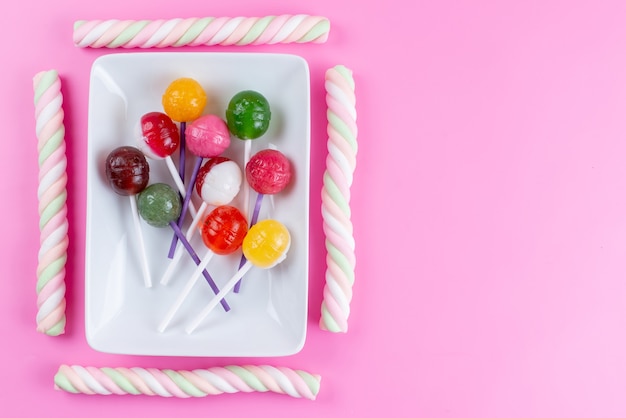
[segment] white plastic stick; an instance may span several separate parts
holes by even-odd
[[[138,212],[136,198],[133,194],[129,198],[131,206],[132,217],[136,232],[139,249],[140,254],[139,255],[144,281],[145,286],[149,288],[152,287],[152,282],[146,254],[145,245]]]
[[[235,285],[250,269],[254,265],[249,261],[246,262],[229,280],[203,310],[184,330],[190,335],[197,327],[200,323],[217,305]]]
[[[250,204],[249,199],[250,187],[247,181],[243,181],[242,187],[243,209],[243,213],[248,222],[250,217],[250,212],[249,208]],[[243,164],[244,170],[244,179],[245,177],[245,172],[246,166],[249,161],[251,157],[251,148],[252,140],[244,140],[244,160]]]
[[[186,189],[184,185],[176,167],[170,155],[165,157],[165,161],[171,176],[174,181],[176,186],[178,190],[181,194],[184,199],[186,193]],[[197,214],[197,211],[192,201],[190,199],[189,204],[189,209],[190,213],[194,218]]]
[[[164,331],[182,305],[184,301],[191,291],[193,287],[199,279],[202,274],[202,272],[206,267],[214,254],[210,249],[201,261],[201,262],[196,268],[183,289],[179,294],[177,298],[158,327],[158,332],[164,332]],[[223,295],[220,299],[223,299]],[[223,292],[220,291],[218,294]]]
[[[163,285],[167,285],[170,281],[173,274],[184,252],[184,249],[177,245],[174,256],[171,260],[164,274],[161,279],[160,283]],[[197,225],[201,220],[208,206],[206,202],[202,202],[202,203],[185,234],[185,237],[189,242],[197,230]]]

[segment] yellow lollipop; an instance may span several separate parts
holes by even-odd
[[[286,258],[286,254],[290,246],[291,241],[289,232],[283,224],[273,219],[267,219],[259,222],[252,227],[244,239],[242,246],[243,252],[247,260],[255,266],[264,269],[270,268],[278,264]]]
[[[244,254],[246,258],[246,262],[228,281],[221,289],[219,293],[214,297],[204,309],[191,323],[186,329],[187,334],[193,332],[204,318],[212,311],[219,302],[250,269],[254,266],[263,269],[271,268],[278,264],[284,260],[291,244],[291,238],[288,230],[281,222],[271,219],[266,219],[258,222],[249,229],[246,236],[243,241],[242,248]]]

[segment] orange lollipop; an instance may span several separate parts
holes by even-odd
[[[162,105],[165,112],[172,120],[180,123],[180,138],[179,171],[180,178],[184,183],[185,163],[185,137],[186,123],[195,120],[201,116],[207,102],[207,96],[203,88],[195,79],[184,77],[175,80],[169,84],[162,97]]]

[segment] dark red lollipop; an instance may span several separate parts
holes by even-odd
[[[145,189],[149,181],[149,165],[144,155],[139,149],[129,146],[123,146],[117,148],[110,152],[106,159],[105,166],[106,176],[112,188],[117,194],[128,197],[130,202],[132,216],[136,234],[138,241],[140,259],[145,287],[152,287],[152,282],[148,264],[142,231],[140,226],[136,200],[135,195],[139,193]]]
[[[149,165],[144,155],[139,149],[129,146],[123,146],[115,149],[106,157],[105,168],[107,178],[111,186],[116,193],[120,195],[127,196],[135,195],[143,190],[147,186],[149,179]]]

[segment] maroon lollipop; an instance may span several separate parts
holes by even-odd
[[[129,146],[123,146],[115,149],[107,156],[105,163],[105,168],[106,176],[113,190],[118,194],[124,196],[128,196],[131,206],[131,212],[138,239],[139,250],[142,270],[144,278],[144,283],[146,287],[152,287],[152,282],[148,266],[143,237],[140,224],[135,195],[145,189],[149,181],[149,165],[144,155],[139,149]]]
[[[133,196],[139,193],[147,186],[149,179],[149,165],[144,155],[139,149],[129,146],[123,146],[115,149],[106,157],[105,168],[107,178],[111,186],[116,193],[125,196]]]

